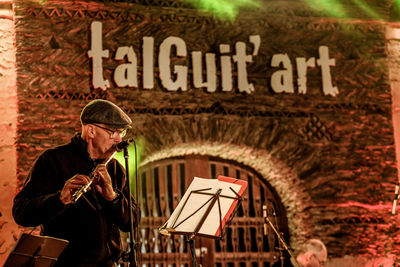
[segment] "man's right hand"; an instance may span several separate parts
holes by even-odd
[[[61,202],[65,205],[72,203],[72,196],[74,192],[90,182],[90,178],[89,177],[85,175],[77,174],[65,182],[64,186],[61,192],[60,197]]]

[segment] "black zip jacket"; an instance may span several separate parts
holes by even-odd
[[[87,143],[77,134],[72,138],[70,143],[46,151],[35,161],[23,188],[15,197],[12,213],[15,220],[19,225],[26,227],[33,227],[41,225],[41,234],[68,240],[69,244],[61,254],[55,266],[81,266],[99,265],[114,260],[120,255],[120,246],[119,229],[125,232],[129,231],[128,188],[123,167],[114,159],[109,162],[107,168],[113,183],[114,190],[118,193],[118,197],[112,201],[107,201],[93,189],[85,194],[86,199],[80,198],[76,204],[63,205],[59,197],[65,182],[76,174],[89,175],[99,162],[93,161],[87,151]],[[133,215],[136,211],[136,206],[133,201]]]

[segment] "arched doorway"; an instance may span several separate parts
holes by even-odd
[[[204,266],[255,267],[272,266],[280,261],[281,256],[278,248],[278,243],[274,234],[264,235],[264,222],[262,206],[268,202],[276,212],[274,219],[276,224],[287,240],[288,230],[286,214],[279,198],[272,187],[256,172],[250,168],[233,161],[229,161],[214,157],[195,155],[187,155],[189,156],[169,158],[149,163],[139,169],[139,197],[142,217],[140,226],[141,240],[141,254],[142,264],[146,266],[190,266],[190,256],[183,237],[176,235],[169,237],[161,236],[158,231],[159,227],[165,223],[177,205],[194,177],[214,179],[221,175],[243,179],[248,181],[248,187],[245,193],[244,198],[230,226],[226,228],[223,240],[216,240],[205,238],[196,238],[196,247],[197,261]]]

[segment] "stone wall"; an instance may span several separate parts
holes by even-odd
[[[331,18],[297,1],[264,1],[262,8],[242,11],[234,22],[227,22],[189,8],[168,6],[116,3],[47,1],[42,5],[21,0],[16,6],[19,123],[17,141],[18,160],[17,164],[18,182],[22,183],[33,161],[44,149],[67,141],[74,132],[79,130],[79,112],[83,105],[93,98],[106,98],[122,106],[135,119],[133,137],[142,138],[145,144],[142,157],[149,160],[162,151],[177,151],[184,146],[184,153],[212,153],[203,144],[233,148],[232,154],[223,157],[251,165],[271,183],[283,187],[278,191],[288,214],[291,235],[295,237],[294,244],[309,236],[320,238],[326,243],[331,257],[351,256],[393,258],[399,251],[397,216],[389,216],[394,185],[397,179],[391,111],[391,95],[385,48],[385,24],[368,19],[361,14],[345,19]],[[220,87],[212,93],[196,88],[189,82],[187,91],[169,92],[158,78],[160,67],[155,54],[155,84],[153,89],[142,89],[142,43],[144,35],[154,37],[156,54],[162,41],[171,36],[181,37],[186,43],[187,50],[218,53],[219,44],[229,44],[233,53],[236,42],[246,42],[248,54],[254,51],[248,39],[252,35],[260,35],[261,43],[258,53],[247,65],[249,82],[254,83],[254,93],[240,93],[236,81],[231,92],[223,92]],[[329,46],[329,57],[335,59],[335,66],[331,66],[332,81],[340,93],[335,96],[325,95],[322,89],[322,73],[319,67],[309,69],[306,94],[301,94],[296,86],[293,93],[277,93],[271,88],[270,77],[278,70],[270,65],[273,54],[287,54],[295,67],[295,57],[319,58],[319,46]],[[112,58],[118,47],[131,45],[138,56],[139,88],[121,88],[112,80],[115,69],[122,62],[110,59],[103,59],[104,76],[111,81],[111,86],[105,90],[92,88],[92,63],[87,54],[90,48],[90,26],[93,21],[102,21],[104,49],[108,49]],[[269,158],[280,164],[282,173],[277,176],[267,170],[262,163],[250,163],[251,156],[240,158],[242,149],[261,155],[259,159]],[[384,17],[389,11],[389,3],[381,0],[375,7]],[[173,64],[191,64],[188,58],[173,57]],[[289,170],[292,181],[277,181],[275,177],[284,177],[285,170]],[[234,81],[239,74],[234,70]],[[294,188],[283,188],[290,183]],[[291,196],[296,191],[296,199]],[[297,77],[294,71],[294,84]]]
[[[19,233],[18,227],[13,220],[11,214],[12,200],[16,191],[16,152],[15,145],[17,122],[17,102],[15,62],[15,36],[13,16],[11,5],[0,6],[0,102],[0,133],[0,208],[0,265],[2,266],[11,249],[14,245]]]

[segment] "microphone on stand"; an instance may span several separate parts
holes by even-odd
[[[129,262],[129,266],[136,267],[138,266],[138,261],[140,261],[140,256],[138,260],[139,252],[139,231],[138,227],[139,217],[139,213],[140,212],[136,211],[135,222],[136,220],[136,229],[133,223],[134,216],[132,212],[132,208],[133,206],[132,201],[132,197],[129,197],[128,199],[130,223],[130,231],[129,229],[130,236],[130,240],[129,247],[130,251],[126,252],[123,260]],[[134,144],[135,152],[135,185],[138,185],[137,168],[137,153],[136,144],[134,139],[129,139],[116,144],[112,147],[119,152],[124,150],[126,176],[128,184],[131,184],[129,174],[129,153],[127,147],[132,143]],[[128,186],[128,195],[132,196],[131,192],[131,188],[132,187]],[[138,198],[138,186],[135,186],[136,190],[136,198]],[[140,206],[137,201],[136,207]]]
[[[121,151],[135,141],[133,140],[135,139],[129,139],[127,140],[126,140],[114,145],[115,150],[119,152]]]
[[[267,219],[267,207],[264,203],[263,207],[262,205],[263,213],[264,222],[263,226],[264,230],[264,234],[265,236],[268,235],[268,226],[266,221]]]
[[[396,206],[399,199],[399,190],[400,184],[397,184],[395,188],[395,196],[393,201],[392,214],[395,215],[396,210]]]

